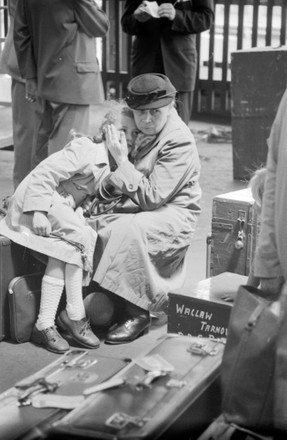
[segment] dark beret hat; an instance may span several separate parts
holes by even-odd
[[[175,98],[176,90],[170,81],[169,78],[162,74],[154,73],[147,73],[134,77],[129,83],[127,87],[128,93],[127,92],[126,103],[132,109],[140,110],[143,109],[154,109],[163,107],[169,104]]]

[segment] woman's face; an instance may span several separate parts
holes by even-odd
[[[138,129],[145,134],[150,135],[154,135],[159,133],[167,122],[168,117],[171,107],[172,106],[168,105],[157,109],[133,110],[135,122]]]
[[[136,137],[137,137],[139,131],[136,126],[135,122],[133,118],[125,114],[122,114],[119,121],[116,125],[116,127],[119,131],[123,131],[125,134],[126,139],[128,147],[129,152],[130,151],[134,145]]]

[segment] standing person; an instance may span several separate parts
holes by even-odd
[[[109,21],[105,13],[97,5],[94,0],[79,0],[75,1],[63,0],[19,0],[17,6],[14,25],[14,42],[19,65],[22,77],[26,79],[26,98],[32,102],[36,101],[36,113],[35,132],[33,144],[33,162],[34,166],[47,156],[59,150],[68,142],[70,129],[74,129],[79,132],[87,133],[89,126],[89,105],[103,102],[104,96],[101,75],[97,59],[95,37],[103,37],[107,33],[109,26]]]
[[[285,91],[280,103],[275,119],[273,123],[268,141],[267,167],[264,188],[259,237],[258,239],[254,261],[254,274],[260,281],[260,288],[269,295],[273,295],[275,299],[279,293],[283,284],[287,279],[287,225],[286,221],[287,203],[287,175],[286,171],[287,155],[287,91]]]
[[[82,214],[82,205],[92,196],[97,194],[100,183],[110,172],[105,144],[99,140],[96,144],[86,136],[78,135],[62,149],[42,161],[20,184],[10,200],[7,215],[0,223],[0,233],[6,236],[16,243],[45,255],[48,261],[42,283],[39,315],[32,332],[31,340],[53,352],[62,353],[69,349],[69,344],[58,332],[55,323],[56,312],[65,286],[67,302],[66,307],[57,317],[57,326],[64,330],[79,344],[88,348],[98,348],[99,340],[93,332],[87,319],[82,294],[82,285],[90,282],[93,271],[93,256],[98,233],[89,226]],[[133,141],[135,125],[132,115],[126,114],[122,105],[114,103],[104,108],[106,114],[103,121],[103,127],[113,122],[114,126],[124,131],[128,144]]]
[[[11,75],[11,93],[12,115],[13,144],[14,154],[13,179],[14,190],[31,170],[32,148],[33,137],[35,122],[35,105],[26,99],[25,84],[25,80],[21,78],[13,41],[14,24],[14,20],[16,5],[18,0],[8,0],[8,10],[10,23],[3,50],[0,62],[0,73]]]
[[[136,0],[126,0],[123,15],[121,20],[123,31],[133,36],[131,60],[132,76],[155,72],[165,74],[170,80],[177,90],[177,107],[179,114],[185,123],[189,123],[191,115],[197,70],[196,34],[209,29],[214,19],[214,7],[213,0],[159,0],[155,2]],[[159,7],[153,17],[148,11],[148,3],[156,3]]]
[[[180,288],[184,281],[186,252],[190,246],[200,212],[199,204],[201,195],[199,183],[200,163],[194,138],[190,130],[178,115],[174,107],[176,90],[167,77],[161,74],[143,74],[132,79],[128,85],[128,93],[126,101],[133,114],[138,133],[131,152],[126,144],[124,134],[119,137],[113,126],[109,126],[106,135],[107,146],[116,163],[116,168],[100,185],[100,193],[108,200],[116,195],[122,195],[122,201],[114,208],[114,212],[90,219],[89,224],[98,232],[98,238],[96,243],[93,280],[105,290],[114,294],[122,300],[124,311],[118,322],[107,333],[106,342],[110,344],[130,343],[150,327],[150,312],[165,311],[168,303],[168,292]]]

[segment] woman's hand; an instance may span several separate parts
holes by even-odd
[[[118,131],[114,125],[107,125],[106,130],[106,146],[116,162],[117,166],[120,166],[124,162],[128,160],[128,148],[126,139],[125,135],[123,131],[118,132]]]
[[[45,236],[49,236],[51,232],[51,225],[49,221],[45,212],[39,211],[35,211],[33,217],[33,229],[36,235]]]

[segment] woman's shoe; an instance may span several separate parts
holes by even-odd
[[[61,329],[66,331],[73,339],[81,345],[87,348],[99,348],[100,342],[96,335],[92,331],[89,320],[86,318],[77,321],[75,320],[71,320],[68,315],[65,309],[60,314],[57,319],[57,324]]]
[[[35,325],[32,330],[31,341],[38,345],[42,345],[48,350],[52,352],[62,354],[69,350],[70,347],[67,341],[60,335],[55,326],[50,327],[43,330],[39,330]]]
[[[150,317],[148,312],[143,314],[133,317],[132,316],[120,323],[111,328],[106,337],[105,343],[110,344],[119,344],[131,342],[143,334],[148,332],[151,322]]]

